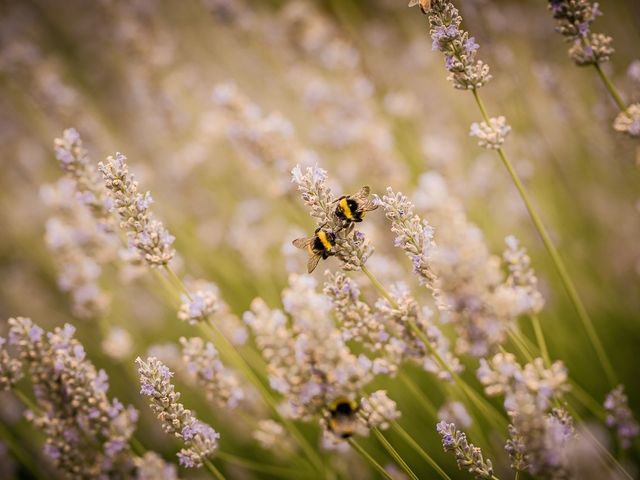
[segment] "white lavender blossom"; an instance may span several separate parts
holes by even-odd
[[[128,170],[125,156],[118,152],[115,157],[111,156],[99,164],[99,170],[103,176],[106,187],[113,202],[114,207],[120,217],[120,227],[127,232],[131,246],[137,249],[141,256],[150,266],[155,267],[165,266],[175,256],[175,251],[171,246],[175,239],[164,227],[160,221],[154,219],[149,206],[153,201],[149,192],[142,194],[138,192],[138,184]]]
[[[414,211],[414,207],[407,197],[400,192],[396,193],[389,187],[386,194],[377,203],[384,208],[386,217],[391,221],[391,231],[396,234],[395,245],[405,251],[412,263],[414,272],[418,277],[421,284],[433,289],[436,277],[432,270],[431,263],[431,256],[435,245],[433,239],[433,229],[426,220],[422,220]]]
[[[136,471],[135,480],[156,480],[160,479],[165,480],[178,480],[177,470],[175,465],[165,462],[156,452],[148,451],[141,457],[136,457],[134,461],[137,470]]]
[[[624,385],[618,385],[615,389],[608,394],[604,402],[604,406],[607,413],[605,421],[609,428],[615,429],[620,446],[624,449],[629,449],[640,432],[640,427],[628,405],[628,398],[624,391]]]
[[[511,127],[507,124],[504,116],[490,118],[488,123],[483,121],[479,123],[474,122],[470,128],[470,135],[476,137],[478,140],[478,146],[489,149],[498,149],[502,147],[507,136],[511,130]]]
[[[536,314],[540,312],[544,306],[544,299],[538,287],[538,281],[535,272],[531,266],[531,260],[523,246],[522,248],[517,239],[513,236],[509,236],[504,239],[507,247],[503,254],[503,260],[507,267],[508,271],[508,276],[503,285],[499,286],[496,290],[498,295],[503,291],[507,291],[506,295],[511,295],[516,296],[520,299],[515,301],[510,300],[511,305],[516,307],[512,313],[514,317],[527,313],[532,314]]]
[[[62,137],[54,139],[54,151],[60,165],[65,174],[74,181],[78,198],[84,205],[88,206],[94,216],[100,223],[101,227],[107,230],[112,230],[114,226],[110,210],[112,205],[111,200],[107,195],[104,184],[101,182],[99,173],[96,167],[90,160],[79,134],[75,128],[64,130]]]
[[[334,196],[326,183],[327,177],[327,172],[317,166],[313,167],[307,167],[304,171],[298,164],[291,172],[293,181],[296,185],[303,201],[308,208],[311,216],[316,219],[317,226],[333,231],[335,235],[335,254],[342,262],[342,269],[347,270],[359,270],[373,253],[373,248],[362,232],[351,228],[343,228],[335,214]]]
[[[208,288],[194,290],[188,295],[184,294],[180,297],[182,302],[179,309],[178,314],[179,319],[193,325],[203,321],[207,321],[211,316],[217,312],[218,308],[218,298],[215,290]]]
[[[23,377],[22,364],[17,358],[13,358],[9,353],[7,347],[6,339],[0,336],[0,391],[9,390]]]
[[[418,204],[434,224],[437,236],[437,244],[433,249],[430,256],[431,265],[437,279],[436,286],[437,292],[436,299],[443,323],[452,323],[456,332],[456,352],[481,357],[494,352],[506,341],[508,329],[513,326],[519,315],[535,312],[542,305],[535,285],[533,273],[525,275],[523,271],[530,271],[525,253],[518,250],[517,246],[510,246],[505,258],[510,276],[505,280],[499,258],[490,253],[481,230],[468,220],[464,207],[459,199],[450,193],[443,177],[434,171],[423,175],[420,180],[420,189],[415,193]],[[519,267],[516,262],[523,262]]]
[[[215,323],[216,327],[235,345],[241,345],[245,343],[248,336],[247,329],[220,296],[219,289],[215,283],[199,279],[197,280],[187,280],[186,284],[190,294],[181,295],[181,305],[178,312],[178,318],[192,325],[202,322]]]
[[[340,330],[345,341],[356,340],[374,352],[380,350],[388,338],[384,326],[379,317],[373,314],[372,310],[368,304],[360,300],[360,290],[357,284],[352,279],[341,272],[332,272],[328,270],[324,273],[327,279],[324,286],[323,291],[332,301],[336,318],[340,324]]]
[[[41,198],[50,210],[50,215],[45,225],[45,242],[56,264],[58,285],[61,290],[71,295],[72,309],[75,316],[82,318],[95,317],[105,312],[110,302],[109,295],[103,291],[99,284],[102,273],[102,265],[112,261],[117,257],[119,241],[116,235],[106,227],[106,223],[99,220],[86,204],[78,200],[80,194],[77,189],[75,180],[66,177],[59,180],[56,184],[43,186],[40,191]]]
[[[369,429],[378,428],[382,430],[389,428],[390,424],[400,417],[400,412],[397,408],[396,402],[390,399],[385,390],[378,390],[362,398],[360,404],[360,408],[358,412],[359,417],[363,420]]]
[[[505,395],[504,406],[510,418],[509,435],[505,448],[510,457],[513,468],[546,478],[559,479],[570,478],[570,469],[567,453],[568,446],[574,435],[573,422],[569,414],[563,409],[551,408],[552,401],[560,399],[568,389],[567,383],[568,377],[566,369],[561,362],[556,362],[547,369],[540,357],[522,367],[517,363],[514,355],[499,353],[490,360],[481,359],[477,375],[488,396]]]
[[[234,83],[224,83],[215,86],[212,96],[214,103],[224,111],[228,120],[227,135],[241,155],[249,161],[252,167],[257,167],[265,170],[264,179],[267,183],[265,189],[275,195],[290,190],[290,184],[282,179],[296,164],[307,165],[315,161],[316,155],[312,152],[303,148],[297,140],[294,128],[291,122],[278,112],[264,114],[259,107],[244,95],[240,91]]]
[[[437,416],[438,419],[447,423],[453,423],[461,426],[464,428],[469,428],[473,422],[463,403],[456,401],[451,401],[451,400],[444,403],[438,411]]]
[[[617,131],[625,134],[633,138],[640,138],[640,103],[633,103],[626,110],[619,113],[614,121],[613,127]]]
[[[469,37],[469,33],[460,28],[462,18],[456,8],[450,0],[432,0],[428,16],[430,27],[430,34],[433,41],[432,46],[433,50],[438,50],[445,54],[445,66],[450,73],[447,79],[453,82],[455,89],[478,89],[490,80],[489,67],[483,61],[474,59],[479,46],[476,42],[474,37]]]
[[[411,294],[407,286],[403,284],[393,284],[390,290],[393,303],[386,299],[379,299],[375,306],[388,333],[388,337],[384,343],[383,349],[388,365],[395,366],[391,373],[406,359],[420,364],[424,370],[436,374],[439,379],[450,381],[452,376],[451,372],[460,373],[463,368],[458,358],[454,356],[450,350],[449,342],[432,320],[433,312],[427,307],[422,308]],[[412,324],[423,333],[424,337],[429,341],[430,345],[425,345],[422,338],[418,336],[410,324]]]
[[[117,360],[122,360],[130,356],[133,349],[133,341],[129,332],[121,327],[114,327],[109,330],[108,335],[102,340],[101,345],[103,352],[110,357]]]
[[[600,64],[608,61],[614,50],[611,46],[612,40],[610,36],[591,32],[590,27],[594,20],[602,14],[598,3],[592,3],[587,0],[549,0],[549,8],[557,22],[556,30],[566,38],[567,42],[571,43],[569,53],[574,62],[579,66]]]
[[[472,474],[475,479],[484,479],[489,480],[494,479],[492,463],[489,459],[484,459],[480,448],[468,443],[465,432],[458,431],[455,424],[442,421],[437,424],[437,431],[442,438],[442,442],[445,452],[454,452],[459,470],[465,470]]]
[[[265,449],[280,452],[295,451],[295,445],[291,438],[287,434],[285,428],[279,423],[271,419],[263,419],[258,422],[257,426],[252,435],[255,440]]]
[[[231,409],[235,408],[245,397],[238,378],[233,371],[224,366],[214,345],[210,342],[204,342],[200,337],[186,338],[181,336],[180,341],[182,348],[182,358],[188,373],[198,386],[204,389],[207,399],[213,402],[220,407],[225,407]]]
[[[200,468],[206,460],[213,456],[218,447],[219,434],[211,427],[197,419],[192,411],[187,409],[179,402],[180,393],[175,392],[175,388],[171,381],[173,374],[167,367],[154,357],[150,357],[144,362],[139,356],[136,361],[140,378],[141,394],[150,397],[150,407],[161,422],[163,430],[168,434],[172,434],[183,442],[184,446],[177,455],[181,465],[187,468]]]
[[[316,281],[311,277],[292,274],[289,280],[289,287],[283,291],[282,301],[291,322],[282,310],[271,310],[261,299],[255,299],[251,305],[251,310],[244,314],[244,320],[252,329],[256,343],[266,362],[271,387],[283,395],[286,403],[285,413],[292,418],[307,420],[323,416],[330,404],[340,397],[356,401],[360,397],[359,392],[372,378],[372,361],[363,355],[356,356],[349,350],[330,316],[331,304],[328,298],[316,291]]]
[[[45,436],[44,452],[58,470],[69,478],[92,478],[109,477],[132,467],[132,454],[129,448],[129,441],[135,428],[138,414],[134,407],[126,407],[116,399],[110,400],[107,395],[108,379],[104,370],[97,370],[87,358],[83,347],[73,336],[75,328],[68,324],[49,333],[33,323],[30,319],[20,317],[9,319],[9,342],[16,347],[29,373],[39,411],[27,411],[27,417]]]
[[[568,372],[561,361],[556,361],[548,368],[544,367],[544,362],[541,358],[537,358],[523,367],[519,365],[514,355],[510,353],[499,353],[489,360],[480,359],[480,366],[477,371],[477,377],[484,387],[487,396],[496,396],[501,395],[505,397],[504,404],[507,412],[513,410],[516,403],[516,394],[525,393],[531,398],[530,402],[542,410],[549,408],[553,399],[561,398],[568,390]]]

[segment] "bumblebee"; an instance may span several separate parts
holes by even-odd
[[[341,397],[332,402],[328,408],[328,417],[327,422],[329,430],[342,439],[346,439],[350,437],[356,432],[357,424],[357,419],[356,414],[359,409],[359,405],[356,401]]]
[[[334,255],[335,239],[336,238],[335,233],[329,230],[324,230],[321,226],[314,232],[314,236],[306,238],[300,238],[292,241],[293,245],[298,248],[307,250],[310,256],[307,265],[308,273],[312,273],[321,258],[326,259],[330,256]]]
[[[348,225],[353,222],[361,222],[365,216],[366,212],[374,210],[378,208],[374,201],[370,196],[370,188],[367,186],[363,186],[356,194],[348,196],[342,196],[333,202],[337,204],[335,212],[336,217],[345,225]]]
[[[410,0],[409,5],[407,6],[412,7],[416,5],[419,5],[421,10],[423,14],[428,14],[428,12],[431,8],[431,0]]]

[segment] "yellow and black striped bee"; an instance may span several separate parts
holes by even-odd
[[[334,248],[335,246],[335,233],[332,231],[323,229],[321,226],[315,231],[314,236],[306,238],[300,238],[292,241],[293,245],[298,248],[307,250],[310,256],[307,265],[308,273],[312,273],[321,258],[325,259],[335,254]]]
[[[419,5],[422,12],[422,13],[427,14],[428,12],[431,8],[431,0],[410,0],[409,5],[407,6],[412,7],[416,5]]]
[[[355,195],[342,196],[333,202],[337,204],[335,212],[336,217],[346,226],[353,222],[361,222],[365,216],[366,212],[374,210],[378,208],[378,206],[370,196],[370,189],[368,186],[364,186]]]
[[[357,412],[360,406],[356,401],[341,397],[332,402],[328,408],[328,427],[334,434],[343,439],[349,438],[356,432],[357,426]]]

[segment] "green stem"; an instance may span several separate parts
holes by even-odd
[[[625,103],[606,73],[602,69],[599,63],[595,63],[594,67],[604,84],[606,88],[617,105],[621,112],[625,112],[627,108]]]
[[[133,437],[132,437],[129,442],[131,447],[133,451],[137,456],[142,457],[144,454],[146,450],[144,446],[142,444],[137,438]]]
[[[437,410],[431,401],[426,398],[424,393],[420,390],[410,378],[405,375],[401,375],[400,379],[404,384],[412,393],[431,418],[437,418]]]
[[[380,442],[388,453],[393,457],[396,462],[407,474],[412,480],[417,480],[419,479],[402,457],[395,449],[378,428],[374,427],[372,430]]]
[[[37,463],[36,459],[34,458],[32,454],[23,450],[23,443],[15,440],[11,431],[5,426],[3,422],[0,422],[0,436],[17,461],[22,465],[32,474],[34,478],[41,479],[47,478],[33,463]]]
[[[395,422],[391,424],[392,429],[397,433],[420,455],[440,476],[444,480],[453,480],[448,475],[430,455],[414,440],[412,436],[401,427],[398,423]]]
[[[225,462],[231,464],[250,470],[262,473],[265,473],[282,478],[300,479],[301,478],[314,478],[315,474],[311,471],[305,472],[299,470],[295,470],[283,467],[274,466],[252,461],[229,453],[217,451],[216,456]]]
[[[524,186],[513,166],[507,157],[503,149],[499,148],[497,152],[513,181],[544,244],[578,315],[597,355],[612,389],[618,383],[613,367],[598,336],[592,321],[585,308],[574,284],[569,275],[564,263],[550,237],[543,223],[534,207]],[[489,124],[489,116],[483,103],[479,96],[478,92],[474,89],[472,93],[485,121]]]
[[[368,269],[365,265],[361,265],[361,269],[364,274],[368,277],[374,287],[380,294],[382,296],[390,303],[392,307],[397,308],[398,306],[396,301],[391,296],[384,287],[377,279]]]
[[[534,358],[532,354],[525,344],[519,331],[514,328],[508,330],[509,336],[515,345],[525,358],[527,362],[532,362]],[[506,351],[501,344],[499,347],[502,353],[506,353]]]
[[[394,480],[392,476],[372,457],[368,454],[364,448],[359,445],[353,438],[349,438],[348,441],[351,446],[382,475],[382,476],[388,480]]]
[[[226,480],[224,476],[215,466],[210,460],[206,459],[205,458],[204,464],[207,469],[212,475],[212,476],[218,480]]]
[[[532,314],[531,317],[533,327],[538,347],[541,352],[544,361],[547,368],[551,366],[551,361],[550,357],[544,336],[541,326],[539,318],[536,314]]]

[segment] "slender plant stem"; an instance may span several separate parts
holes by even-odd
[[[540,217],[535,209],[523,184],[513,166],[502,148],[498,148],[497,152],[513,181],[544,244],[578,315],[597,355],[611,387],[617,385],[616,375],[608,356],[598,336],[592,321],[563,262]],[[485,121],[489,124],[489,115],[476,89],[472,93]]]
[[[372,457],[368,454],[364,448],[357,443],[355,439],[349,437],[348,442],[354,449],[358,453],[378,471],[382,476],[388,480],[394,480],[392,476]]]
[[[412,436],[401,427],[396,421],[391,424],[391,428],[397,433],[420,455],[440,476],[444,480],[451,480],[451,478],[427,452],[414,440]]]
[[[620,110],[624,112],[626,111],[627,107],[625,103],[617,90],[611,81],[608,76],[602,69],[599,63],[595,63],[594,66],[599,76],[603,82],[606,88],[617,105]]]
[[[551,361],[550,357],[544,336],[541,326],[540,321],[538,316],[534,312],[531,316],[532,325],[534,330],[538,347],[541,352],[541,354],[547,368],[551,366]]]
[[[265,473],[282,478],[300,479],[301,478],[313,478],[317,475],[311,470],[305,472],[298,469],[296,470],[288,468],[265,464],[253,461],[225,452],[217,451],[216,456],[225,462],[231,464],[250,470],[262,473]]]
[[[405,472],[412,480],[418,480],[418,477],[386,438],[378,428],[374,427],[372,430],[380,442],[388,453],[393,457],[396,462]]]
[[[522,337],[518,331],[519,330],[513,329],[509,329],[508,332],[509,336],[515,345],[525,358],[527,362],[532,362],[534,358],[532,354],[522,339]],[[500,344],[500,349],[502,353],[506,353],[504,347]]]
[[[16,441],[11,431],[5,426],[3,422],[0,422],[0,436],[16,459],[23,466],[32,474],[34,478],[41,479],[47,478],[39,468],[33,465],[38,462],[36,462],[31,453],[24,451],[22,442]]]
[[[437,414],[437,409],[433,404],[425,395],[415,384],[411,378],[406,375],[400,375],[400,379],[411,392],[421,405],[427,412],[430,418],[436,418]]]
[[[204,464],[207,469],[212,475],[212,476],[218,480],[226,480],[224,476],[209,459],[204,459]]]

